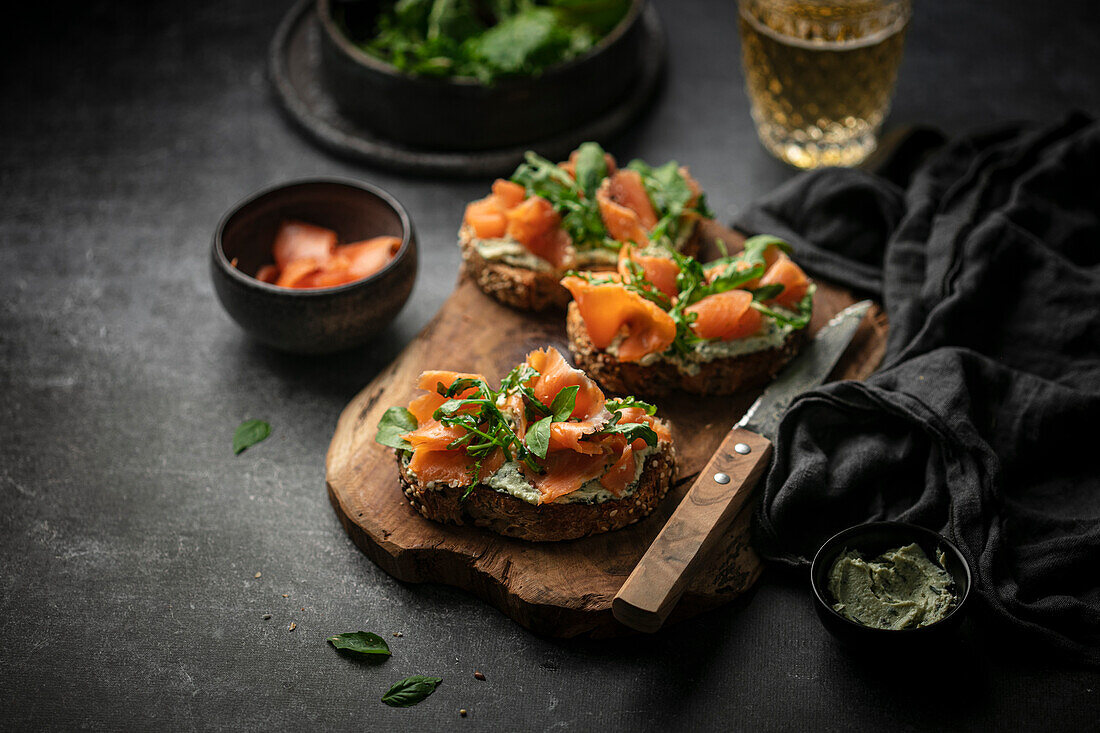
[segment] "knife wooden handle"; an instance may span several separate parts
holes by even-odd
[[[697,478],[677,508],[613,599],[612,613],[621,623],[642,632],[654,632],[663,624],[702,562],[731,524],[767,467],[773,449],[769,440],[753,432],[735,428],[724,440]],[[748,452],[742,453],[734,449],[739,443],[748,446]],[[729,477],[728,482],[722,483],[720,473]]]

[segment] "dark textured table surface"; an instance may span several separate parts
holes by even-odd
[[[55,3],[33,6],[36,17],[8,27],[0,118],[0,544],[0,727],[339,729],[933,729],[945,727],[1094,729],[1100,716],[1100,676],[1023,652],[1014,639],[984,633],[977,617],[952,653],[916,660],[856,661],[838,650],[815,619],[802,576],[769,572],[746,601],[644,639],[608,642],[556,641],[535,637],[483,603],[454,588],[402,585],[373,566],[347,539],[325,496],[323,459],[340,408],[428,321],[451,289],[459,259],[453,236],[465,202],[484,193],[488,180],[451,182],[399,177],[342,163],[313,148],[279,115],[265,77],[266,47],[287,2],[85,4],[71,14]],[[222,211],[257,187],[320,173],[363,178],[387,188],[406,204],[421,235],[422,267],[411,301],[397,320],[372,346],[330,359],[303,359],[272,353],[247,341],[214,300],[207,268],[209,238]],[[1098,10],[1092,3],[959,3],[918,1],[890,124],[928,122],[953,133],[1004,119],[1054,120],[1073,107],[1100,113]],[[743,92],[733,3],[659,1],[671,45],[668,84],[647,118],[608,145],[617,155],[689,163],[722,219],[792,175],[756,144]],[[334,632],[371,629],[390,639],[394,657],[377,668],[339,657],[323,640]],[[414,709],[390,709],[378,701],[390,683],[415,672],[446,678],[436,694]],[[271,421],[270,440],[235,458],[229,444],[237,423],[254,417]]]

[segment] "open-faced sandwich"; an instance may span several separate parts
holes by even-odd
[[[570,298],[559,282],[567,271],[613,270],[623,242],[643,246],[655,244],[692,255],[697,248],[696,225],[700,218],[710,215],[700,188],[687,169],[673,161],[655,169],[637,159],[622,168],[597,143],[583,143],[565,163],[555,164],[531,152],[509,180],[497,179],[489,196],[468,204],[458,238],[466,268],[483,291],[509,306],[539,311],[550,307],[564,308]]]
[[[650,514],[672,484],[675,460],[669,424],[654,416],[655,407],[631,398],[607,400],[598,386],[580,370],[571,367],[556,349],[535,350],[493,389],[481,375],[429,370],[420,375],[418,387],[425,391],[406,406],[389,408],[380,422],[376,441],[396,450],[402,490],[413,508],[426,518],[440,522],[482,526],[507,536],[536,541],[566,540],[621,528]]]
[[[775,237],[759,236],[747,240],[743,252],[704,264],[674,251],[652,248],[638,252],[624,246],[615,273],[572,273],[561,281],[574,297],[567,314],[567,330],[576,363],[611,392],[659,395],[677,389],[699,394],[728,394],[767,382],[798,350],[811,317],[814,285],[788,256],[791,247]]]

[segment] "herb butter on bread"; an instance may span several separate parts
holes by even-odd
[[[611,392],[661,395],[677,389],[696,394],[727,394],[766,383],[798,352],[810,320],[815,286],[789,257],[790,246],[775,237],[761,236],[748,239],[742,252],[705,264],[671,250],[652,248],[637,253],[629,245],[622,249],[616,273],[572,273],[561,281],[574,297],[567,313],[567,330],[576,363]]]
[[[536,541],[567,540],[620,528],[649,515],[671,486],[676,466],[669,423],[655,416],[655,407],[631,398],[608,400],[593,380],[569,365],[553,347],[534,351],[493,389],[482,375],[430,370],[421,375],[417,386],[424,391],[405,407],[389,408],[380,422],[376,442],[395,449],[403,493],[414,509],[427,519],[440,522],[481,526],[507,536]]]
[[[531,311],[565,307],[570,296],[559,284],[566,271],[613,271],[624,242],[646,247],[653,243],[690,254],[697,249],[696,223],[709,214],[702,191],[687,169],[672,161],[655,169],[637,159],[620,170],[615,160],[596,143],[583,143],[565,163],[555,164],[530,152],[509,180],[497,179],[490,195],[467,205],[458,239],[466,269],[483,291],[507,305]]]

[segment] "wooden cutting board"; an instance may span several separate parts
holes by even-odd
[[[730,427],[748,408],[759,391],[725,397],[673,396],[657,401],[658,414],[671,419],[680,461],[676,486],[651,516],[622,530],[569,542],[533,543],[510,539],[480,528],[443,525],[424,519],[412,510],[401,493],[394,454],[373,441],[379,417],[391,406],[406,405],[417,391],[414,384],[421,370],[438,369],[481,373],[495,383],[533,349],[551,345],[569,357],[563,313],[535,315],[510,309],[486,297],[468,277],[460,276],[457,286],[440,311],[396,359],[350,402],[341,414],[326,459],[326,480],[331,503],[352,540],[380,567],[405,582],[438,582],[463,588],[485,600],[528,629],[551,636],[610,636],[630,632],[611,617],[611,600]],[[669,624],[729,601],[748,589],[760,574],[761,564],[749,543],[749,525],[754,502],[748,502],[705,570],[686,591]],[[874,371],[884,354],[887,329],[884,314],[874,307],[834,371],[832,379],[862,379]],[[832,315],[855,301],[847,291],[819,281],[810,332],[818,330]],[[703,230],[708,247],[719,237],[736,249],[743,237],[710,221]]]

